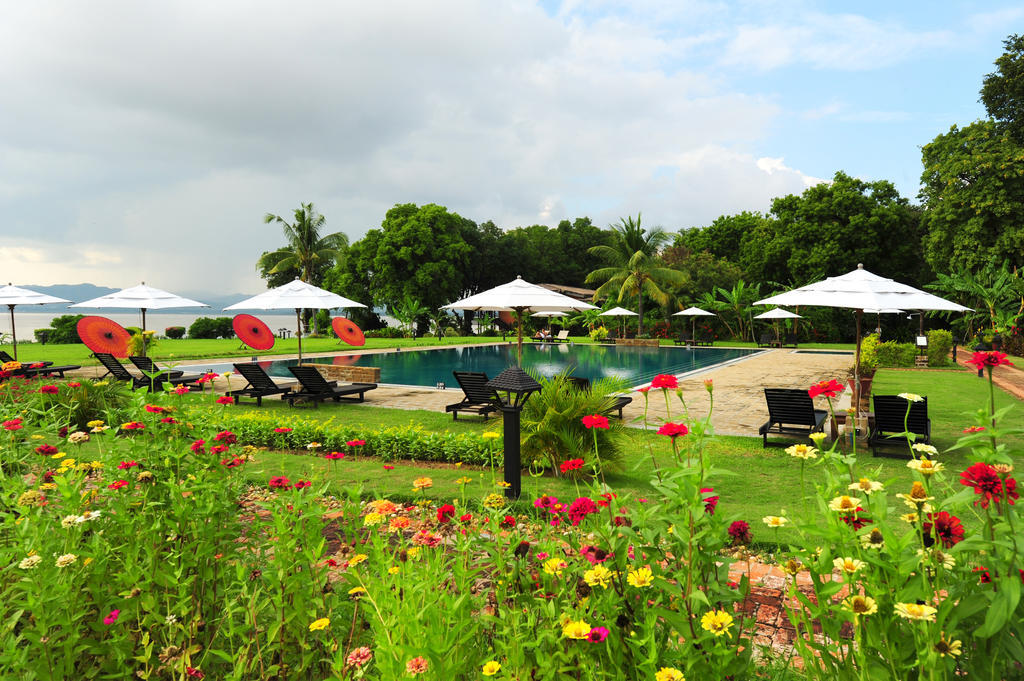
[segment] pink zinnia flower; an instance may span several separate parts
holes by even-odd
[[[590,415],[582,417],[582,423],[587,429],[591,429],[595,428],[600,429],[609,429],[609,423],[607,417],[595,414],[594,415]]]
[[[355,440],[351,440],[346,443],[348,447],[355,447],[364,446],[367,442],[364,440],[359,439]]]
[[[108,488],[114,490],[120,489],[127,486],[129,483],[125,480],[119,480],[115,482],[108,485]]]
[[[268,484],[270,488],[284,489],[288,489],[291,485],[291,481],[287,477],[283,476],[274,476],[269,480]]]
[[[609,636],[609,629],[602,627],[592,627],[588,635],[587,640],[591,642],[603,642]]]
[[[417,675],[426,672],[429,668],[429,662],[422,657],[418,656],[408,661],[405,668],[410,675]]]
[[[678,378],[674,375],[659,374],[655,376],[651,383],[651,388],[674,389],[678,388]]]
[[[127,470],[131,468],[140,465],[135,461],[123,461],[118,465],[118,469]]]
[[[103,623],[109,626],[116,622],[119,616],[120,610],[114,609],[103,619]]]
[[[344,453],[335,452],[325,453],[324,458],[331,460],[340,460],[346,457]]]
[[[205,449],[204,450],[205,441],[201,439],[197,439],[191,444],[190,448],[193,453],[204,453]]]

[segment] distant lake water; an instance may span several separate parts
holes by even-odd
[[[104,310],[100,309],[78,310],[51,313],[25,312],[20,307],[15,309],[15,321],[17,336],[20,341],[34,340],[34,329],[50,328],[52,319],[69,314],[81,314],[101,316],[111,319],[122,326],[141,326],[141,314],[136,312]],[[211,311],[192,313],[162,313],[148,311],[146,317],[146,323],[148,330],[156,331],[158,335],[163,335],[166,328],[174,326],[183,326],[187,329],[198,317],[231,317],[238,313]],[[296,323],[295,314],[265,314],[249,312],[267,324],[273,332],[282,327],[287,328],[294,333]],[[4,309],[0,315],[0,331],[11,332],[9,311]]]

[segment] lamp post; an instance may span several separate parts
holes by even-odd
[[[521,492],[520,414],[527,400],[531,394],[542,389],[541,385],[516,365],[507,369],[486,384],[497,393],[500,403],[499,409],[503,412],[503,435],[504,481],[509,484],[505,489],[505,495],[510,499],[519,499]]]

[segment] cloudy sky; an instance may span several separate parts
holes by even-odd
[[[395,202],[438,203],[478,222],[491,219],[504,228],[588,215],[602,225],[642,210],[645,222],[674,229],[707,223],[718,215],[768,208],[772,197],[798,191],[840,169],[866,179],[889,179],[911,198],[917,194],[921,147],[939,133],[983,116],[977,92],[1009,33],[1024,31],[1024,12],[1017,2],[883,2],[580,0],[230,1],[40,0],[4,3],[0,42],[0,279],[18,284],[91,283],[120,287],[145,281],[178,292],[257,292],[263,288],[253,265],[260,252],[281,246],[280,228],[261,222],[265,212],[287,215],[301,202],[313,201],[328,218],[328,227],[359,239]]]

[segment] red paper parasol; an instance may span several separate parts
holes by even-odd
[[[109,353],[122,359],[128,356],[128,344],[131,337],[130,333],[117,323],[107,318],[98,316],[86,316],[78,321],[76,329],[80,339],[93,352]]]
[[[365,337],[361,329],[350,320],[342,317],[332,318],[332,328],[340,339],[353,346],[361,346],[365,345]]]
[[[336,366],[353,366],[358,362],[359,356],[357,355],[338,355],[333,358],[332,364]]]
[[[269,350],[274,346],[275,338],[269,327],[255,316],[247,314],[238,314],[233,318],[232,325],[236,334],[241,341],[252,348],[258,350]]]

